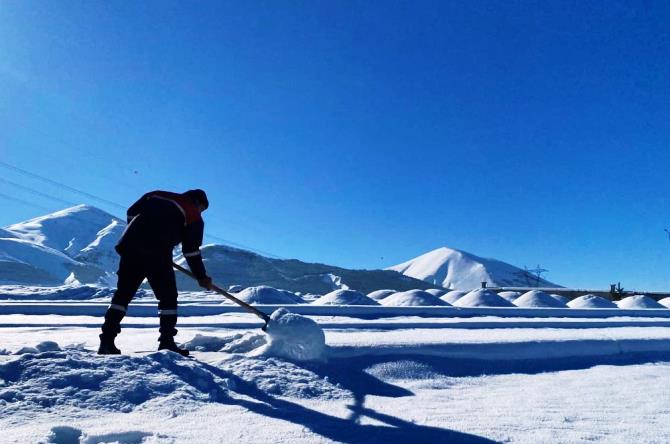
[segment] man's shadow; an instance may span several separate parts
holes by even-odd
[[[226,379],[232,382],[233,392],[245,396],[235,397],[213,380],[206,383],[213,401],[229,405],[238,405],[257,414],[298,424],[319,435],[337,442],[354,443],[474,443],[479,444],[496,442],[489,439],[470,434],[442,428],[417,424],[364,407],[366,395],[383,396],[393,398],[413,395],[413,393],[403,388],[384,382],[364,371],[364,361],[357,360],[354,362],[342,360],[334,365],[322,364],[309,365],[305,367],[339,385],[353,394],[354,404],[350,406],[351,414],[345,419],[307,408],[297,403],[273,397],[252,383],[226,371],[206,363],[199,363],[202,367],[216,377]],[[189,369],[178,365],[178,361],[162,360],[161,364],[167,367],[184,381],[199,390],[203,389],[202,375],[200,375],[198,385],[193,385]],[[384,425],[360,424],[363,415],[385,424]]]

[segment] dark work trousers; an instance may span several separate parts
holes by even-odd
[[[125,315],[129,304],[145,278],[147,279],[155,295],[159,302],[158,306],[160,319],[160,342],[171,342],[177,333],[176,326],[177,321],[177,299],[178,295],[171,254],[149,254],[138,252],[131,254],[121,254],[119,268],[117,272],[118,278],[117,289],[107,310],[102,328],[102,336],[113,338],[121,331],[120,323]]]

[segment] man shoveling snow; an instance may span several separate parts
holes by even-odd
[[[159,350],[170,350],[185,356],[189,354],[188,350],[180,348],[174,342],[177,320],[177,302],[178,294],[172,260],[172,250],[181,242],[183,254],[193,274],[203,288],[211,288],[212,280],[208,277],[199,250],[203,240],[204,222],[200,214],[208,208],[208,200],[204,191],[196,189],[181,194],[162,191],[154,191],[144,195],[127,210],[128,225],[116,247],[120,257],[117,288],[106,314],[100,337],[99,354],[120,354],[120,350],[114,344],[115,337],[121,332],[120,324],[126,313],[128,306],[142,282],[147,278],[158,301],[160,324]]]

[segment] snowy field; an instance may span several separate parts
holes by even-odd
[[[200,293],[185,296],[177,339],[193,351],[190,359],[167,352],[155,352],[158,325],[153,301],[142,297],[132,306],[117,342],[124,356],[95,356],[104,297],[55,302],[40,297],[35,290],[16,288],[14,297],[0,304],[0,442],[23,443],[250,443],[261,442],[430,443],[491,442],[545,443],[604,442],[670,442],[670,400],[663,389],[670,377],[670,320],[665,309],[498,308],[307,305],[286,306],[293,312],[307,315],[324,329],[326,348],[320,361],[298,361],[273,353],[258,319]],[[269,314],[278,306],[258,305]]]

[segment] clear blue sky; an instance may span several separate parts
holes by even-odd
[[[550,280],[567,286],[602,287],[619,280],[627,288],[670,290],[670,242],[662,229],[670,226],[669,178],[670,146],[670,2],[508,1],[252,1],[144,2],[7,0],[0,2],[0,161],[127,206],[148,189],[184,190],[199,186],[208,192],[212,206],[205,216],[208,233],[278,256],[359,268],[387,267],[444,245],[523,266],[543,265]],[[0,165],[0,227],[68,206],[13,185],[9,181],[70,202],[86,202],[120,215],[121,209],[71,193]]]

